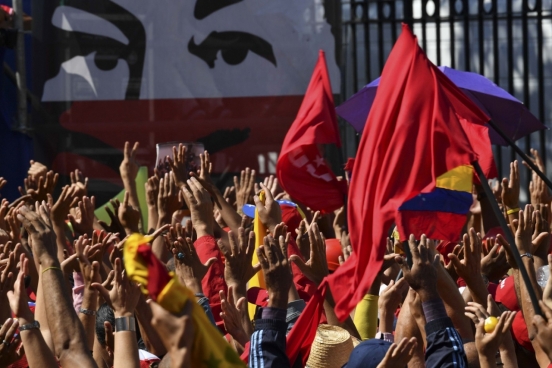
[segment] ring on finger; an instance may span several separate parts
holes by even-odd
[[[182,252],[179,252],[177,255],[177,259],[182,260],[186,257],[185,256]]]
[[[10,342],[6,340],[3,340],[2,342],[2,346],[3,345],[7,347],[8,347],[10,346]]]

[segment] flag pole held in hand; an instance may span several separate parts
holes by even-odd
[[[474,161],[472,164],[480,180],[486,195],[490,203],[494,213],[505,235],[506,239],[510,245],[511,251],[517,264],[523,280],[525,284],[533,306],[536,315],[543,315],[539,303],[539,301],[533,288],[526,269],[521,258],[519,251],[515,245],[515,240],[498,205],[497,201],[478,162]],[[527,161],[532,163],[531,160],[527,160]]]

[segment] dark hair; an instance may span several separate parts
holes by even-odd
[[[105,329],[104,324],[106,321],[111,323],[114,328],[115,322],[115,318],[113,310],[109,306],[109,305],[105,303],[100,306],[97,312],[96,317],[96,327],[95,325],[96,332],[96,336],[101,346],[106,346],[105,335]]]

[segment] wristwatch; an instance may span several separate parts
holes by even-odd
[[[40,329],[40,325],[38,321],[36,319],[34,322],[27,324],[19,326],[19,330],[22,331],[34,329]]]
[[[135,322],[135,318],[131,316],[127,317],[120,317],[115,319],[115,332],[126,331],[136,331]]]

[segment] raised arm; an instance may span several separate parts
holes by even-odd
[[[18,218],[31,236],[34,256],[39,259],[42,270],[42,290],[44,294],[45,309],[56,352],[62,365],[67,366],[96,367],[96,365],[88,348],[84,330],[72,306],[70,297],[65,286],[65,282],[57,256],[56,238],[50,223],[48,211],[45,204],[39,206],[37,202],[38,214],[23,206],[18,211]]]

